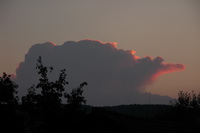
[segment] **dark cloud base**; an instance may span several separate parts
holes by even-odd
[[[31,47],[28,52],[25,56],[25,60],[19,64],[19,66],[16,71],[16,81],[20,86],[19,94],[24,95],[28,92],[26,91],[33,83],[37,83],[38,77],[35,67],[37,59],[41,55],[45,66],[53,66],[55,71],[49,76],[52,80],[56,79],[60,70],[65,68],[67,71],[67,79],[70,84],[66,88],[69,92],[71,88],[78,86],[82,82],[86,81],[89,85],[85,89],[84,95],[88,101],[87,103],[93,105],[104,105],[135,104],[147,104],[150,102],[153,104],[168,104],[170,97],[156,95],[145,93],[141,91],[153,82],[159,75],[163,74],[177,71],[184,70],[184,65],[180,64],[167,63],[163,63],[163,58],[159,57],[154,58],[148,57],[141,58],[135,55],[135,51],[129,50],[118,49],[115,43],[110,42],[106,43],[96,40],[82,40],[77,42],[73,41],[68,41],[61,45],[56,45],[52,42],[48,42],[41,44],[36,44]]]

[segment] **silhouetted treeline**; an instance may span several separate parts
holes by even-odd
[[[178,98],[171,101],[170,102],[173,107],[173,114],[170,115],[173,116],[174,119],[179,120],[190,121],[199,122],[200,124],[200,93],[195,93],[193,90],[191,93],[187,92],[179,91],[178,96]]]
[[[10,132],[33,133],[46,133],[85,132],[157,132],[194,132],[199,131],[200,121],[200,94],[191,93],[180,91],[178,94],[178,98],[171,101],[171,105],[125,105],[105,107],[95,107],[83,105],[87,102],[83,94],[83,87],[87,85],[87,82],[81,83],[78,87],[73,89],[70,93],[66,91],[65,86],[69,83],[65,80],[67,75],[65,69],[60,71],[58,79],[55,81],[50,81],[47,75],[53,71],[53,67],[47,67],[43,65],[41,56],[37,61],[36,68],[40,77],[38,83],[28,88],[27,94],[21,98],[21,103],[17,94],[18,85],[13,81],[11,80],[11,76],[4,73],[2,77],[0,77],[0,132]],[[63,104],[61,98],[66,99],[66,104]]]
[[[192,93],[187,92],[179,91],[178,96],[178,98],[171,101],[171,104],[176,107],[183,108],[187,108],[200,109],[200,93],[196,94],[193,90]]]
[[[45,132],[62,132],[66,131],[65,127],[68,127],[84,115],[84,113],[81,109],[82,104],[86,104],[86,100],[83,95],[83,87],[87,85],[87,82],[84,82],[79,85],[79,87],[75,88],[69,93],[65,90],[65,85],[69,84],[66,80],[66,69],[61,70],[59,76],[58,80],[54,81],[54,82],[49,80],[48,75],[50,73],[53,71],[53,67],[47,67],[43,65],[42,59],[40,56],[37,61],[36,68],[38,71],[39,79],[38,84],[31,86],[28,90],[28,94],[21,98],[21,102],[19,105],[19,99],[17,95],[17,90],[18,86],[15,82],[11,80],[11,76],[4,73],[2,77],[0,77],[0,119],[1,117],[0,130],[8,132],[15,131],[36,133]],[[67,103],[68,104],[63,104],[61,99],[65,98]]]

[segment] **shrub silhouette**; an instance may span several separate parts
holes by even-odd
[[[15,95],[18,93],[17,90],[18,86],[15,82],[11,80],[11,75],[8,75],[5,73],[4,72],[2,77],[0,77],[0,104],[18,104],[18,97]]]

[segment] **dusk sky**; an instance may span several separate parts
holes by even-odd
[[[142,58],[149,56],[154,58],[158,57],[162,57],[165,63],[184,64],[186,70],[162,75],[157,78],[153,83],[144,90],[153,94],[165,95],[172,97],[176,97],[179,90],[200,92],[200,5],[200,0],[55,0],[1,0],[0,3],[0,63],[0,71],[1,73],[5,72],[9,74],[15,74],[20,62],[24,61],[25,57],[32,45],[40,43],[52,42],[59,46],[60,45],[67,41],[79,41],[85,39],[99,40],[103,42],[117,42],[117,49],[132,50],[136,51],[136,55]]]

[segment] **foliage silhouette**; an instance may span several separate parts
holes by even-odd
[[[18,107],[18,100],[17,91],[18,85],[11,79],[11,75],[8,75],[4,72],[2,76],[1,78],[0,76],[0,119],[0,131],[5,132],[13,132],[18,131],[23,132],[21,127],[22,123],[22,121],[20,121],[20,118],[18,114],[17,115]]]
[[[177,99],[173,99],[171,102],[172,105],[176,107],[182,108],[186,108],[199,109],[200,107],[200,93],[198,94],[196,94],[193,90],[192,93],[180,91],[179,90],[178,97]]]
[[[0,104],[18,104],[18,97],[15,95],[18,93],[17,90],[18,86],[15,82],[11,80],[11,75],[8,75],[5,73],[4,72],[2,77],[0,77]]]
[[[175,120],[182,121],[188,121],[195,122],[199,123],[200,119],[200,93],[198,94],[196,94],[193,90],[192,93],[187,92],[179,91],[178,96],[178,98],[171,101],[171,105],[173,106],[173,110],[169,116]]]
[[[70,94],[66,93],[65,94],[65,98],[67,98],[67,102],[71,107],[76,109],[77,108],[81,105],[86,103],[86,101],[84,97],[82,96],[83,92],[83,89],[82,88],[87,85],[88,85],[87,82],[84,82],[80,84],[80,86],[72,90],[72,92]]]
[[[26,96],[22,97],[22,104],[36,104],[44,107],[49,108],[55,107],[61,104],[61,98],[63,95],[64,89],[65,91],[64,86],[69,83],[66,80],[66,76],[65,69],[61,70],[59,75],[59,79],[54,82],[50,82],[48,78],[48,73],[50,73],[53,71],[53,67],[47,67],[43,65],[41,56],[40,55],[37,61],[36,68],[37,70],[38,68],[38,75],[40,75],[39,82],[36,86],[34,85],[30,88],[28,89],[28,93]],[[39,94],[35,93],[37,89],[41,89],[41,93]]]
[[[74,107],[76,108],[82,104],[82,103],[86,103],[86,101],[84,97],[82,96],[83,92],[83,90],[82,88],[87,85],[87,82],[84,82],[80,84],[80,86],[74,89],[73,89],[71,93],[64,92],[65,90],[65,85],[69,83],[66,80],[66,71],[65,69],[61,70],[59,76],[58,80],[54,81],[55,82],[49,81],[48,74],[49,72],[50,74],[53,70],[53,67],[48,67],[44,66],[42,60],[41,56],[40,55],[37,61],[36,68],[38,71],[38,75],[40,75],[39,82],[37,85],[33,85],[28,89],[28,93],[27,95],[22,97],[22,104],[25,105],[36,105],[34,104],[47,108],[51,108],[51,109],[59,106],[62,104],[62,100],[61,99],[63,96],[64,94],[64,98],[67,98],[67,103],[71,106],[69,107]],[[41,91],[41,93],[36,93],[36,89],[37,90],[40,89]]]
[[[48,67],[44,66],[42,60],[41,56],[40,56],[37,61],[36,68],[38,71],[39,78],[39,82],[35,85],[33,85],[28,89],[28,93],[27,95],[22,97],[22,106],[24,110],[25,113],[27,113],[28,120],[26,120],[27,126],[26,124],[26,129],[29,130],[36,132],[42,132],[40,131],[49,132],[62,132],[58,130],[63,130],[63,128],[61,128],[66,126],[64,125],[68,125],[72,124],[75,119],[79,119],[84,113],[78,109],[82,103],[86,103],[86,101],[83,95],[83,87],[88,84],[85,82],[81,83],[80,86],[74,89],[69,93],[66,92],[65,87],[68,83],[66,80],[66,70],[64,69],[60,71],[58,79],[54,81],[50,81],[48,75],[48,74],[52,73],[53,69],[53,67]],[[62,104],[62,98],[66,98],[67,104],[68,105]]]
[[[37,96],[39,95],[36,95],[36,92],[34,84],[33,86],[31,86],[28,90],[28,94],[27,95],[22,97],[21,100],[22,100],[22,104],[27,105],[33,105],[37,104],[37,98],[38,100]]]

